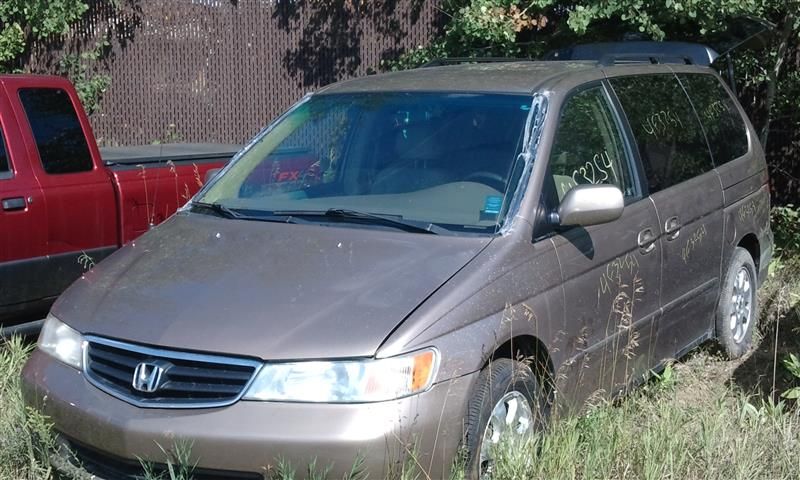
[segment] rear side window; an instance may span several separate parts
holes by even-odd
[[[703,74],[680,74],[678,77],[688,93],[699,117],[706,134],[715,165],[720,165],[740,157],[747,153],[748,149],[747,130],[744,122],[733,100],[717,78],[711,75]]]
[[[36,88],[37,89],[21,89],[19,95],[34,137],[44,170],[49,174],[64,174],[91,170],[93,166],[90,151],[76,112],[68,95],[64,90]]]
[[[618,186],[626,197],[631,197],[635,194],[628,163],[620,132],[602,86],[597,86],[582,91],[570,97],[563,108],[559,120],[559,124],[550,155],[550,169],[559,203],[570,189],[580,184],[608,184]]]
[[[0,178],[6,178],[10,176],[10,167],[9,160],[4,137],[2,129],[0,129]]]
[[[625,111],[635,138],[647,177],[651,194],[702,174],[714,168],[703,132],[687,96],[674,75],[670,74],[612,78],[610,81]]]

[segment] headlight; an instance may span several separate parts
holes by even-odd
[[[84,339],[82,335],[67,325],[57,319],[49,314],[42,327],[38,341],[38,348],[59,360],[78,369],[82,369],[83,363],[83,351]]]
[[[426,349],[412,354],[389,358],[354,361],[314,361],[287,363],[264,364],[243,398],[248,400],[331,403],[357,403],[386,401],[400,398],[424,391],[432,385],[438,365],[438,353],[432,349]]]

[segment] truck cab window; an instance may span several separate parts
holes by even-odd
[[[579,92],[568,99],[563,107],[550,156],[550,168],[559,204],[570,189],[580,184],[608,184],[617,186],[627,198],[636,195],[625,151],[620,133],[602,86],[595,86]]]
[[[47,174],[63,174],[89,171],[94,167],[88,145],[77,115],[69,96],[64,90],[51,88],[20,89],[19,95],[34,137],[43,168]]]
[[[6,147],[3,132],[0,128],[0,179],[10,177],[10,164]]]

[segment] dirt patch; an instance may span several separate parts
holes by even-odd
[[[781,363],[791,353],[800,354],[800,270],[797,265],[793,264],[778,275],[771,277],[758,294],[761,310],[755,348],[742,358],[734,360],[724,358],[712,340],[674,364],[675,372],[681,379],[674,398],[682,407],[711,399],[725,388],[734,387],[746,394],[758,396],[764,399],[778,400],[781,393],[799,383]]]
[[[785,315],[780,315],[775,321],[768,324],[763,330],[759,345],[734,371],[731,381],[738,386],[745,392],[777,400],[779,395],[796,384],[796,379],[784,368],[782,361],[791,353],[800,354],[800,301],[789,307]]]

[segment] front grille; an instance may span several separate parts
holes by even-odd
[[[59,450],[60,457],[56,467],[67,463],[80,472],[85,472],[100,479],[115,480],[145,480],[149,478],[169,478],[169,467],[164,464],[148,464],[151,476],[147,476],[141,462],[117,457],[86,446],[60,435],[62,445],[67,448]],[[264,479],[263,475],[257,473],[204,469],[196,468],[191,470],[190,477],[194,480],[253,480]],[[68,470],[62,467],[61,470]]]
[[[213,355],[188,353],[135,345],[108,339],[89,336],[85,354],[85,373],[90,382],[102,390],[125,401],[141,407],[164,408],[208,408],[228,405],[240,399],[260,365],[257,361]],[[141,363],[158,366],[163,372],[153,391],[149,392],[134,388],[134,372]]]

